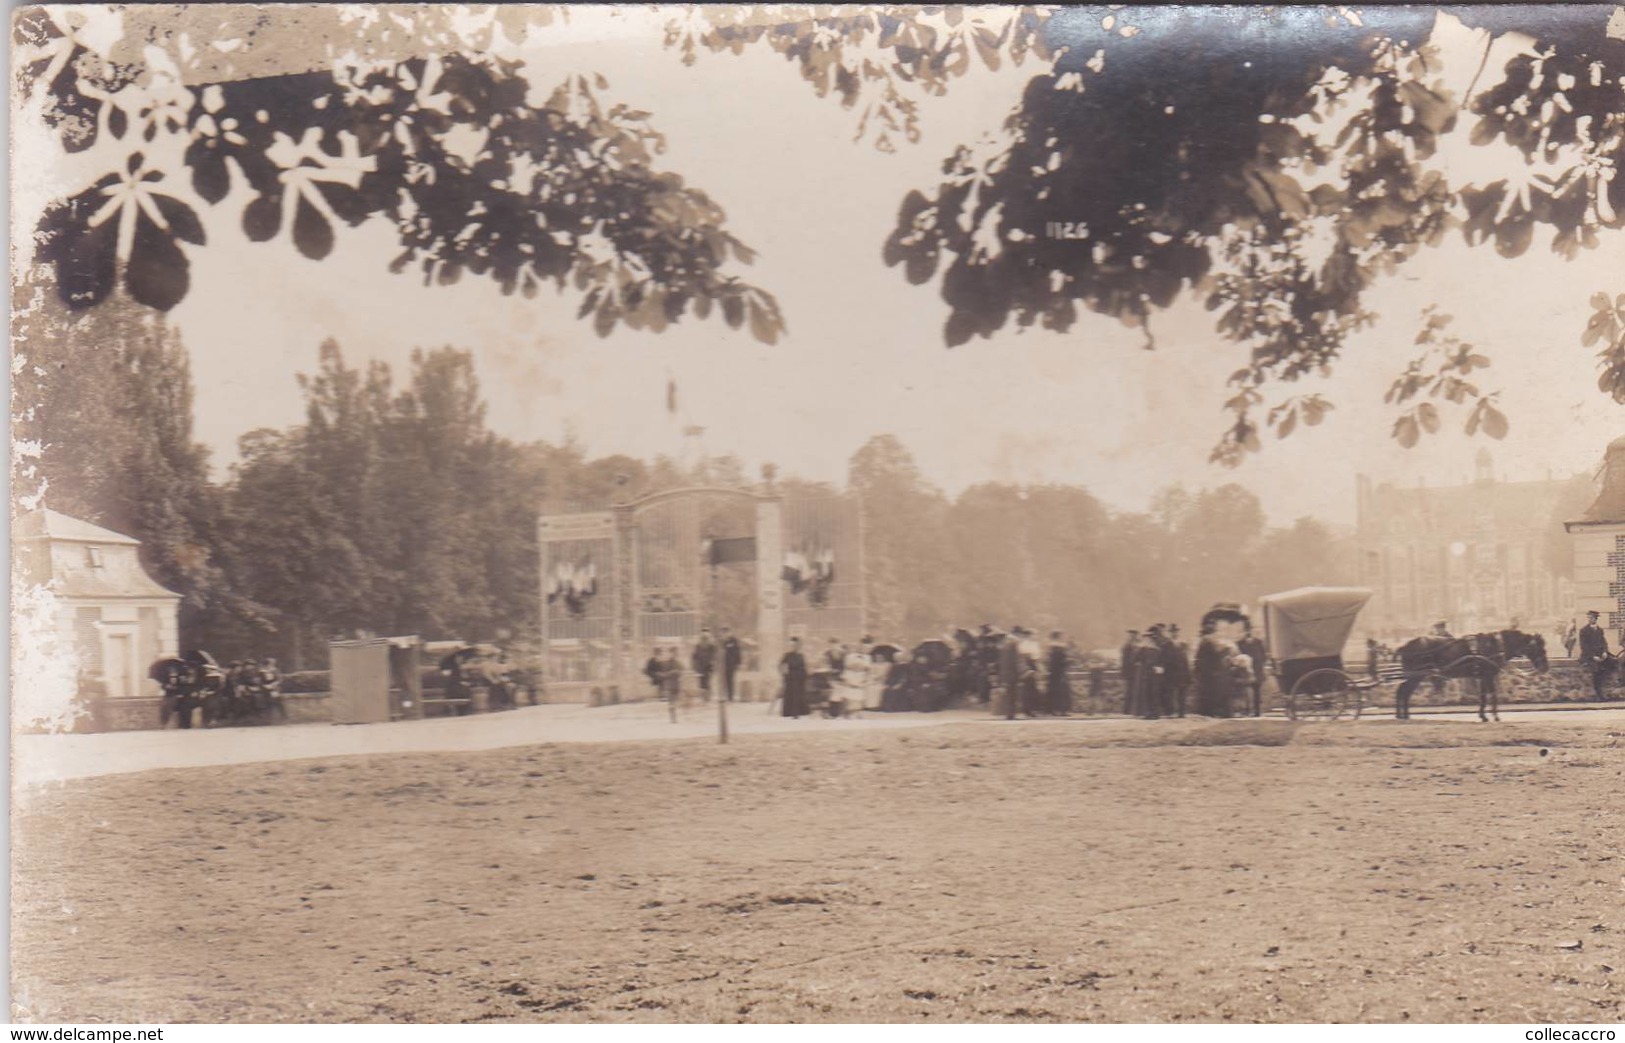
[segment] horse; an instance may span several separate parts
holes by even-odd
[[[1396,691],[1396,719],[1409,719],[1411,695],[1425,681],[1431,681],[1436,692],[1442,690],[1445,680],[1454,678],[1471,679],[1478,683],[1480,721],[1499,720],[1497,675],[1510,659],[1526,657],[1538,672],[1545,673],[1550,667],[1543,636],[1510,629],[1497,632],[1474,634],[1459,638],[1431,635],[1416,638],[1399,647],[1398,652],[1405,678]]]

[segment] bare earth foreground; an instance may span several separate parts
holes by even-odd
[[[922,728],[740,735],[726,748],[702,739],[541,745],[479,752],[402,753],[152,771],[29,786],[19,794],[14,823],[13,960],[18,1021],[1218,1021],[1619,1022],[1625,1015],[1625,752],[1618,720],[1416,721],[1296,726],[1284,721],[958,723]]]

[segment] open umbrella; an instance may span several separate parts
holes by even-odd
[[[190,650],[182,653],[180,658],[191,664],[218,668],[219,664],[209,652],[201,650]]]
[[[176,670],[189,670],[191,664],[184,660],[176,657],[167,657],[155,661],[149,669],[148,678],[157,681],[162,682]]]
[[[887,643],[873,645],[870,650],[870,654],[873,659],[890,663],[895,661],[897,656],[901,653],[902,649],[895,645]]]

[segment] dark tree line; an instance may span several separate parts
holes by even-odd
[[[588,459],[577,445],[519,444],[490,432],[471,353],[450,348],[416,352],[400,379],[386,364],[352,365],[335,342],[320,346],[313,371],[298,378],[306,406],[303,423],[244,434],[229,474],[211,475],[208,451],[193,436],[193,388],[185,346],[160,314],[121,297],[85,312],[70,312],[37,283],[19,291],[15,437],[25,450],[13,476],[19,505],[42,505],[140,539],[143,562],[158,582],[182,595],[182,641],[228,657],[275,654],[290,664],[321,663],[327,640],[363,632],[477,640],[528,632],[537,612],[536,514],[543,504],[601,504],[702,478],[742,480],[736,461],[711,461],[698,477],[665,459],[649,463],[622,456]]]
[[[848,484],[864,497],[869,625],[879,637],[913,640],[942,633],[946,626],[1017,625],[1063,630],[1085,647],[1114,647],[1125,628],[1141,629],[1152,622],[1177,622],[1189,628],[1217,601],[1255,602],[1260,595],[1306,585],[1337,585],[1355,581],[1353,543],[1313,517],[1285,527],[1270,527],[1257,497],[1235,483],[1193,492],[1176,485],[1160,491],[1148,512],[1116,512],[1080,486],[980,483],[951,498],[925,481],[907,450],[893,436],[878,436],[853,456]]]

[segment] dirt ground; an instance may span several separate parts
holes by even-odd
[[[17,1020],[90,1022],[589,1021],[1619,1022],[1625,1015],[1625,752],[1618,723],[1376,721],[1345,724],[1193,720],[1153,722],[987,722],[905,730],[742,735],[725,748],[701,739],[537,746],[484,752],[406,753],[145,772],[31,787],[14,811],[13,984]]]

